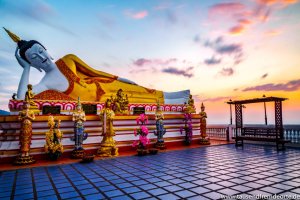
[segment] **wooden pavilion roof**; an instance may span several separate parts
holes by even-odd
[[[266,97],[256,98],[250,99],[240,100],[228,101],[227,104],[245,104],[256,103],[267,102],[284,101],[288,99],[286,98],[278,97],[274,97],[270,96],[272,97]]]

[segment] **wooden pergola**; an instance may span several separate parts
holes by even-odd
[[[235,105],[235,127],[236,125],[235,134],[236,146],[243,146],[243,140],[270,141],[276,141],[277,147],[278,150],[278,144],[283,144],[283,149],[284,147],[283,125],[282,116],[282,102],[288,99],[287,98],[275,97],[264,97],[260,98],[256,98],[243,100],[230,101],[226,102],[230,105]],[[244,128],[243,121],[243,110],[244,104],[260,103],[264,103],[268,102],[275,102],[275,128],[264,128],[258,127]],[[238,142],[241,141],[241,143]]]

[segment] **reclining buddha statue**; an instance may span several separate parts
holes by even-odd
[[[127,79],[123,78],[104,72],[96,70],[92,68],[76,56],[71,54],[63,57],[55,62],[53,62],[53,58],[48,53],[43,45],[37,41],[33,40],[28,41],[22,40],[17,36],[11,32],[5,29],[9,36],[18,44],[15,52],[15,56],[18,62],[23,67],[23,72],[19,84],[17,94],[17,99],[24,99],[27,87],[29,81],[30,67],[34,67],[41,72],[45,72],[44,76],[38,84],[33,86],[33,93],[36,93],[35,99],[61,100],[76,100],[79,95],[82,101],[90,101],[105,102],[105,100],[115,94],[121,88],[128,96],[129,103],[156,103],[157,101],[162,102],[165,104],[182,104],[187,101],[190,93],[189,89],[177,92],[164,92],[143,87]]]

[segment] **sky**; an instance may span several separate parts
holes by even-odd
[[[229,1],[205,0],[119,0],[76,0],[72,1],[66,0],[49,1],[35,0],[0,0],[0,24],[25,40],[37,40],[45,46],[52,57],[56,60],[68,54],[75,54],[93,68],[129,79],[143,86],[169,92],[190,89],[196,103],[197,112],[199,112],[201,102],[205,104],[209,124],[229,123],[229,106],[225,102],[230,99],[235,100],[262,97],[263,95],[284,97],[290,99],[283,103],[283,120],[285,124],[300,124],[300,2],[296,0],[233,0]],[[22,71],[14,56],[16,45],[9,37],[3,29],[0,33],[0,109],[8,110],[8,102],[12,94],[16,92]],[[264,112],[262,104],[245,107],[245,123],[264,123]],[[29,81],[33,84],[37,84],[44,74],[32,68]],[[273,103],[267,103],[267,114],[269,123],[274,123],[274,107]]]

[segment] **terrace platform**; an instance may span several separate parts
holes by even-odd
[[[124,156],[111,159],[97,160],[87,164],[76,163],[43,167],[37,167],[5,171],[0,172],[0,199],[125,199],[218,199],[230,195],[240,195],[245,198],[251,196],[260,199],[269,195],[290,195],[291,199],[300,197],[300,159],[300,148],[289,148],[284,152],[277,152],[275,146],[268,146],[245,144],[243,149],[237,148],[232,144],[192,148],[164,152],[157,155],[140,157],[136,156]]]

